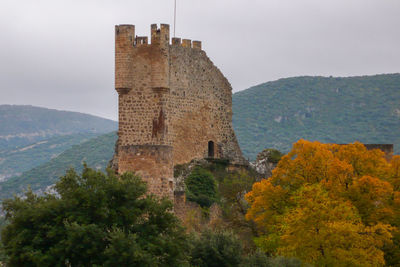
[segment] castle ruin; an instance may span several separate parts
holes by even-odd
[[[119,120],[118,139],[113,164],[118,173],[133,171],[142,177],[148,184],[149,192],[162,196],[173,198],[174,188],[173,170],[175,165],[187,163],[194,159],[211,158],[228,159],[231,164],[246,164],[236,139],[232,126],[232,90],[231,85],[202,49],[202,42],[176,38],[170,39],[169,25],[163,24],[159,27],[154,23],[151,27],[151,43],[147,37],[135,36],[135,25],[118,25],[115,29],[115,86],[118,93],[119,109]]]

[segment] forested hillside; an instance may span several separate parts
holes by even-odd
[[[10,177],[22,174],[22,172],[27,171],[56,157],[61,153],[75,145],[79,144],[99,135],[95,133],[79,133],[77,134],[57,136],[28,145],[6,150],[0,151],[0,181],[4,180]]]
[[[284,152],[288,152],[294,142],[302,138],[309,140],[318,140],[322,142],[337,143],[347,143],[358,141],[365,143],[393,143],[395,147],[395,152],[399,153],[400,149],[400,74],[381,75],[343,78],[327,77],[299,77],[283,79],[262,84],[234,94],[233,99],[233,125],[244,154],[252,160],[264,148],[276,148]]]
[[[86,114],[76,112],[62,111],[51,109],[30,106],[8,105],[0,105],[0,151],[3,150],[31,144],[54,136],[81,133],[98,133],[98,134],[110,132],[116,130],[117,126],[117,122],[110,120]]]
[[[13,177],[6,181],[0,184],[0,199],[11,197],[14,194],[19,194],[29,186],[31,187],[33,191],[40,192],[44,191],[49,186],[54,184],[68,169],[73,168],[80,172],[85,161],[90,167],[101,170],[104,170],[112,156],[114,152],[115,142],[117,137],[115,131],[92,139],[79,145],[75,145],[55,158],[45,163],[22,174],[21,176]]]

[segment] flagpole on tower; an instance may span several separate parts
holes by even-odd
[[[176,37],[176,0],[174,0],[174,37]]]

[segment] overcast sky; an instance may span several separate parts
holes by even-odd
[[[184,38],[201,40],[205,51],[231,82],[234,92],[265,82],[287,77],[304,75],[347,76],[400,72],[400,0],[177,0],[178,9],[176,35]],[[0,104],[26,104],[88,113],[113,119],[117,119],[117,94],[114,89],[114,24],[135,24],[137,35],[149,35],[151,23],[173,23],[173,0],[26,0],[0,0]]]

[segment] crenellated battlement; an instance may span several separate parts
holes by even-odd
[[[181,38],[174,37],[173,39],[172,37],[172,45],[175,46],[181,46]]]
[[[157,25],[158,24],[152,24],[151,27],[151,43],[163,46],[165,45],[169,45],[170,39],[170,26],[167,24],[161,24],[159,29]]]
[[[192,44],[192,48],[195,49],[201,50],[202,48],[202,42],[200,41],[193,41]]]
[[[136,36],[135,42],[136,46],[144,45],[148,45],[148,37],[146,36]]]
[[[134,47],[145,45],[153,44],[163,46],[171,45],[176,46],[181,46],[185,48],[192,48],[198,50],[202,50],[202,41],[193,41],[189,39],[184,39],[173,37],[170,43],[170,26],[167,24],[160,24],[159,28],[157,24],[151,24],[151,32],[150,39],[151,43],[149,43],[149,37],[145,36],[135,36],[135,25],[123,24],[115,26],[116,30],[116,36],[125,46],[128,45]]]

